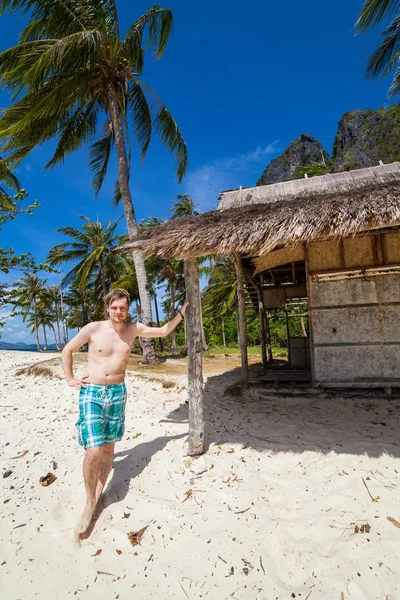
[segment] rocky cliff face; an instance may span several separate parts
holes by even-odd
[[[335,139],[332,156],[334,171],[340,171],[351,170],[365,167],[376,166],[381,159],[384,163],[400,161],[400,106],[393,106],[387,109],[354,111],[344,114],[339,123],[338,132]]]
[[[338,131],[336,136],[332,153],[332,171],[346,171],[378,165],[380,160],[386,164],[400,161],[400,105],[394,105],[387,109],[354,111],[345,113],[339,122]],[[258,181],[256,185],[265,185],[293,179],[295,175],[296,165],[308,166],[315,162],[322,163],[322,151],[326,162],[330,158],[323,148],[321,143],[310,135],[303,134],[298,138],[278,157],[271,161]]]
[[[322,163],[322,152],[326,160],[329,157],[323,148],[321,143],[312,136],[307,134],[303,134],[298,138],[279,156],[271,161],[257,182],[257,186],[270,184],[290,180],[294,178],[295,174],[295,170],[298,165],[308,166],[315,162]]]

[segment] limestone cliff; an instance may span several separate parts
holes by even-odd
[[[322,162],[322,152],[326,160],[329,157],[323,148],[321,143],[312,136],[307,134],[303,134],[298,138],[279,156],[271,161],[258,181],[256,186],[280,182],[294,179],[296,166],[301,165],[308,166],[315,162]]]

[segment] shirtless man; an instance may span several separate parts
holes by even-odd
[[[185,317],[188,302],[186,302],[176,316],[162,327],[149,327],[142,324],[126,322],[130,304],[130,298],[128,292],[122,289],[115,289],[106,296],[105,301],[110,320],[89,323],[65,346],[62,352],[63,367],[68,386],[79,389],[79,419],[76,424],[78,431],[78,441],[86,450],[83,466],[83,472],[86,495],[86,504],[81,517],[74,529],[75,535],[78,540],[89,527],[97,505],[101,503],[101,496],[112,466],[114,455],[114,444],[122,439],[124,432],[125,410],[127,395],[124,379],[132,345],[136,337],[152,338],[168,336]],[[85,343],[89,343],[88,358],[88,375],[80,379],[73,376],[73,354]]]

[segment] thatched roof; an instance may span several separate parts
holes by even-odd
[[[135,241],[126,243],[114,250],[120,252],[142,251],[148,256],[153,254],[181,258],[191,258],[212,254],[216,255],[238,253],[242,255],[263,255],[276,249],[301,242],[341,237],[400,223],[400,162],[391,165],[283,183],[227,193],[240,198],[240,193],[246,193],[249,198],[245,205],[238,200],[234,207],[168,221],[158,227],[142,229]],[[262,192],[267,200],[262,202]],[[224,193],[220,206],[224,201]]]

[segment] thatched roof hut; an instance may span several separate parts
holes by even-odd
[[[291,344],[295,356],[305,360],[313,384],[334,387],[357,386],[400,387],[398,369],[400,350],[400,163],[393,164],[252,188],[221,192],[218,210],[169,221],[159,226],[142,230],[136,239],[115,249],[120,252],[141,251],[147,256],[155,254],[185,259],[188,274],[196,271],[195,258],[207,255],[235,255],[239,322],[244,382],[248,379],[243,278],[243,263],[255,289],[254,307],[259,311],[264,364],[267,368],[268,310],[288,310],[291,302],[306,306],[309,330],[303,332],[303,340],[290,334],[288,323],[289,362],[295,371],[296,360],[290,363]],[[193,348],[197,348],[197,361],[201,360],[197,342],[193,341]],[[194,291],[191,296],[194,303],[198,302],[198,292]]]
[[[393,164],[258,187],[225,192],[220,195],[220,203],[217,210],[202,214],[169,221],[159,226],[142,230],[134,242],[128,242],[115,249],[119,252],[141,251],[148,255],[156,254],[186,259],[212,254],[219,255],[240,254],[244,256],[260,256],[286,246],[317,240],[343,237],[383,227],[400,221],[400,163]]]

